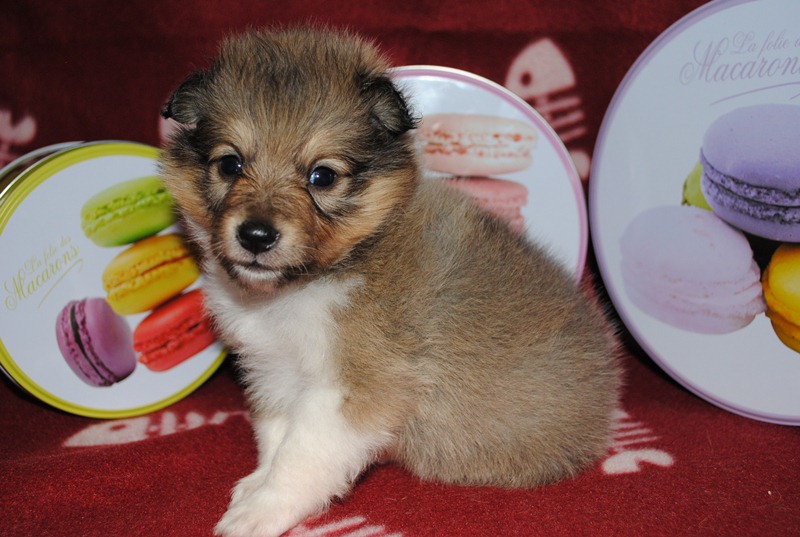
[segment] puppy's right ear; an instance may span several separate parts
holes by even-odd
[[[413,116],[403,95],[387,74],[374,75],[366,74],[362,75],[361,88],[362,95],[371,106],[371,120],[381,134],[387,134],[392,137],[396,137],[416,127],[418,122]]]
[[[204,93],[210,77],[208,71],[197,71],[188,76],[186,80],[175,90],[161,112],[162,116],[167,119],[173,119],[179,123],[185,125],[192,125],[197,123],[201,116],[200,112],[203,108],[202,104]]]

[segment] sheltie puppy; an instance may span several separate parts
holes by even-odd
[[[423,479],[453,484],[533,487],[574,475],[607,451],[619,383],[614,334],[601,312],[583,297],[570,276],[542,250],[453,190],[430,179],[422,179],[413,137],[416,119],[377,48],[355,36],[322,29],[298,28],[248,34],[226,40],[211,68],[190,75],[175,91],[163,112],[181,125],[163,151],[162,171],[204,269],[206,302],[220,337],[236,356],[248,397],[259,455],[257,468],[234,487],[231,504],[215,530],[226,537],[278,536],[348,492],[355,479],[374,462],[389,458]]]

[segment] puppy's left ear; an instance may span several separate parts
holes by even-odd
[[[203,107],[202,103],[204,90],[208,82],[209,74],[205,71],[198,71],[191,74],[173,93],[161,112],[162,116],[167,119],[172,119],[184,125],[194,125],[199,121]]]
[[[411,113],[405,99],[400,91],[387,75],[365,75],[362,80],[361,90],[362,95],[371,107],[371,119],[374,125],[381,131],[387,133],[394,138],[417,127],[417,120]]]

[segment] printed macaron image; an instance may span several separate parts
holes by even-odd
[[[107,247],[126,245],[164,230],[174,222],[173,201],[164,184],[158,176],[148,176],[125,181],[114,185],[96,194],[85,202],[80,212],[82,228],[86,236],[98,246]]]
[[[108,294],[107,299],[114,311],[123,315],[145,312],[152,309],[175,296],[191,285],[199,276],[199,270],[180,236],[176,234],[164,234],[149,237],[137,242],[121,252],[109,262],[102,276],[103,287]]]
[[[767,307],[766,313],[778,338],[788,347],[800,353],[800,245],[786,243],[778,247],[762,277],[763,289]]]
[[[800,242],[800,106],[784,104],[761,104],[734,109],[712,123],[705,133],[700,156],[703,168],[702,191],[710,206],[718,216],[733,226],[757,236],[778,241]]]
[[[521,210],[527,204],[528,191],[526,187],[519,183],[502,179],[483,177],[456,177],[443,179],[446,184],[463,192],[472,198],[483,210],[507,223],[510,228],[517,232],[524,232],[525,222]]]
[[[711,210],[701,190],[701,183],[703,172],[702,164],[699,161],[693,168],[686,178],[683,185],[682,197],[681,204],[696,207],[707,210]]]
[[[103,298],[88,298],[69,302],[61,311],[56,320],[56,335],[58,347],[64,359],[72,371],[86,384],[96,387],[107,387],[119,382],[129,376],[135,369],[136,359],[132,344],[132,336],[130,328],[124,318],[114,312]]]
[[[202,351],[214,342],[215,338],[203,304],[203,294],[198,288],[170,300],[158,307],[143,320],[133,332],[133,347],[140,355],[137,360],[152,371],[161,372],[172,368]]]
[[[537,138],[535,129],[527,123],[512,119],[487,115],[465,114],[429,114],[423,118],[416,133],[418,144],[424,165],[428,170],[460,176],[485,176],[516,172],[528,168],[532,162],[532,154]]]
[[[760,270],[753,258],[753,252],[744,234],[725,223],[712,212],[693,207],[677,206],[660,206],[640,213],[630,221],[620,239],[622,279],[630,300],[645,313],[674,327],[703,334],[723,334],[738,330],[746,326],[765,309],[760,279]]]

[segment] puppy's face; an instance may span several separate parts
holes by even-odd
[[[297,30],[277,33],[251,34],[225,42],[211,70],[194,73],[174,93],[164,113],[183,125],[165,149],[162,170],[192,236],[202,251],[205,263],[218,263],[235,283],[250,291],[271,291],[288,282],[321,274],[345,263],[369,237],[381,231],[412,194],[418,177],[412,144],[407,133],[414,125],[402,97],[386,75],[386,65],[373,48],[357,39],[334,33]]]

